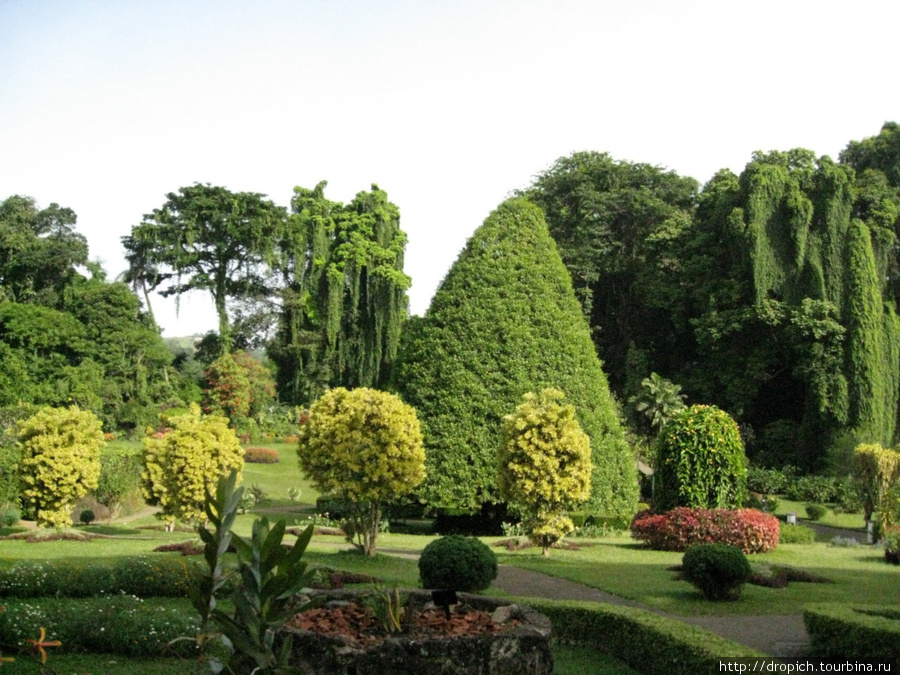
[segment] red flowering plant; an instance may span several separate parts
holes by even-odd
[[[632,538],[645,542],[653,550],[682,551],[695,544],[704,543],[719,543],[733,545],[748,553],[758,553],[774,550],[778,544],[779,526],[777,518],[753,509],[741,509],[733,510],[678,507],[662,514],[656,514],[646,511],[636,514],[631,525]]]

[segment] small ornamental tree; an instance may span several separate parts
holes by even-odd
[[[367,388],[349,390],[338,388],[329,391],[311,406],[307,422],[301,428],[299,436],[299,461],[301,468],[317,489],[349,504],[348,539],[369,556],[374,556],[382,503],[408,493],[425,479],[425,457],[419,423],[414,409],[392,394]]]
[[[204,392],[204,407],[207,413],[225,414],[235,426],[239,427],[247,418],[258,419],[259,414],[274,397],[275,386],[272,374],[256,359],[245,352],[236,352],[232,354],[224,354],[211,363],[205,372],[207,386]]]
[[[39,526],[65,527],[73,524],[69,513],[75,502],[97,486],[100,474],[100,452],[105,443],[101,423],[93,413],[73,406],[68,408],[45,408],[26,420],[18,423],[18,443],[22,450],[22,458],[19,469],[23,506],[32,511]]]
[[[852,463],[854,476],[861,488],[863,499],[863,506],[866,520],[871,521],[874,511],[881,510],[882,501],[893,483],[900,481],[900,454],[896,450],[886,449],[878,444],[861,444],[855,448]]]
[[[498,453],[498,481],[501,497],[528,514],[525,526],[534,543],[541,546],[543,555],[547,556],[552,545],[575,528],[565,509],[586,500],[590,494],[591,456],[590,439],[582,430],[576,419],[574,406],[561,404],[564,394],[559,390],[547,388],[538,396],[528,392],[513,414],[504,417],[502,431],[503,440]]]
[[[677,415],[664,427],[658,440],[654,479],[654,503],[658,511],[667,511],[679,506],[709,508],[739,508],[746,497],[746,461],[743,445],[737,425],[728,414],[714,406],[696,405]]]
[[[157,435],[144,437],[144,470],[142,474],[142,490],[148,502],[157,504],[162,508],[158,517],[166,521],[167,529],[172,529],[176,520],[202,523],[205,519],[204,508],[206,493],[213,492],[220,477],[228,475],[234,469],[239,475],[243,467],[243,450],[233,429],[229,428],[227,418],[214,415],[202,416],[198,406],[192,405],[189,413],[172,417],[167,421],[173,429],[157,439]]]

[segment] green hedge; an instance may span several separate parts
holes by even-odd
[[[717,667],[717,660],[726,657],[752,657],[763,656],[759,652],[716,635],[704,629],[634,608],[575,601],[558,601],[530,598],[517,598],[516,602],[532,607],[548,616],[552,624],[554,637],[564,636],[565,640],[588,646],[620,659],[633,668],[648,675],[694,675],[705,672],[713,672]]]
[[[820,604],[806,607],[804,613],[804,621],[810,637],[810,655],[818,657],[847,659],[863,661],[891,663],[895,668],[900,667],[900,610],[877,606],[856,606]]]

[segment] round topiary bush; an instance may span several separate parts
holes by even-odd
[[[819,504],[812,503],[806,505],[807,518],[812,521],[819,521],[827,512],[827,508]]]
[[[4,508],[0,507],[0,527],[11,527],[16,525],[21,518],[21,512],[16,506],[8,506]]]
[[[85,509],[80,512],[79,519],[82,524],[88,525],[95,520],[95,514],[93,510],[89,509]]]
[[[684,578],[697,588],[708,600],[724,600],[737,599],[742,585],[748,580],[752,572],[750,565],[745,555],[738,547],[722,544],[699,544],[688,549],[683,556],[682,571]]]
[[[463,592],[472,592],[486,589],[497,576],[497,562],[496,557],[489,547],[476,538],[459,535],[450,535],[433,541],[426,546],[419,559],[420,580],[424,589],[445,589]]]
[[[745,452],[737,424],[728,414],[714,406],[695,405],[674,417],[664,428],[657,443],[657,453],[654,470],[655,486],[654,499],[656,511],[663,512],[680,506],[696,508],[720,508],[731,509],[742,506],[747,497],[746,479],[747,473]]]

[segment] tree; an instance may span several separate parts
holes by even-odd
[[[258,422],[260,413],[274,397],[274,383],[271,373],[257,360],[245,352],[236,352],[232,354],[224,354],[209,365],[205,372],[206,384],[204,403],[205,409],[216,414],[223,414],[230,419],[235,428],[239,428],[248,418]]]
[[[141,224],[132,228],[131,235],[121,238],[130,264],[129,279],[146,282],[154,289],[166,284],[159,292],[164,297],[199,289],[210,293],[215,303],[224,353],[230,345],[230,327],[227,306],[227,300],[265,294],[268,290],[265,263],[271,261],[276,243],[281,234],[285,216],[284,209],[265,199],[263,194],[242,192],[234,193],[225,188],[197,183],[168,194],[166,204],[146,216]]]
[[[500,500],[496,470],[502,418],[518,404],[525,393],[551,387],[564,391],[575,408],[578,421],[591,440],[591,495],[588,507],[598,513],[631,516],[636,505],[638,489],[634,455],[626,443],[607,384],[567,272],[550,237],[540,208],[518,197],[502,203],[475,232],[441,284],[425,317],[410,324],[395,365],[394,386],[406,402],[415,407],[424,428],[427,476],[421,495],[430,504],[441,508],[474,509]]]
[[[590,494],[591,458],[590,439],[581,429],[575,417],[575,407],[560,403],[564,396],[561,391],[547,388],[542,391],[539,398],[532,393],[527,393],[513,414],[503,417],[503,438],[497,457],[499,490],[502,498],[528,514],[525,524],[534,542],[542,547],[543,556],[547,556],[552,545],[575,528],[565,510],[585,501]]]
[[[205,515],[204,508],[206,493],[214,491],[218,480],[233,470],[238,471],[238,478],[243,467],[243,450],[235,433],[228,425],[227,418],[215,415],[202,416],[199,406],[192,405],[189,413],[168,418],[172,431],[150,435],[144,438],[144,470],[142,474],[142,490],[147,501],[161,506],[161,512],[158,516],[166,521],[168,530],[173,527],[176,520],[203,522]]]
[[[673,277],[680,269],[677,243],[691,223],[698,187],[696,180],[647,164],[613,160],[607,153],[577,152],[561,158],[537,177],[525,194],[544,210],[549,230],[572,277],[573,288],[591,327],[598,354],[604,360],[612,388],[623,398],[636,394],[640,381],[650,373],[630,371],[629,348],[646,356],[652,369],[673,373],[684,342],[678,337],[687,331],[686,319],[675,308],[683,306],[680,287]]]
[[[407,494],[425,478],[425,459],[420,428],[414,409],[404,403],[395,395],[367,388],[353,389],[336,388],[327,392],[311,406],[308,419],[300,429],[298,454],[300,467],[318,489],[350,504],[348,539],[356,538],[356,546],[370,556],[374,556],[382,503]]]
[[[330,387],[382,387],[389,379],[391,366],[398,349],[402,324],[407,317],[409,277],[403,273],[406,234],[399,228],[399,210],[375,184],[369,192],[359,192],[350,204],[344,205],[324,198],[324,180],[312,190],[296,187],[287,229],[280,245],[279,270],[284,288],[278,331],[266,350],[277,367],[277,381],[280,400],[293,404],[308,404]]]
[[[18,442],[23,452],[19,470],[23,505],[34,513],[38,526],[66,527],[72,524],[70,512],[76,501],[97,487],[100,474],[100,452],[105,443],[100,421],[91,412],[72,407],[59,409],[45,408],[18,425]]]
[[[657,454],[654,469],[654,506],[659,511],[667,511],[680,506],[692,508],[720,508],[731,509],[740,507],[746,497],[746,461],[743,445],[737,425],[728,414],[714,406],[695,405],[676,416],[663,429],[657,443]]]
[[[78,273],[75,266],[84,265],[88,262],[88,249],[86,239],[75,231],[76,214],[71,210],[54,203],[39,211],[33,198],[14,195],[0,203],[0,299],[40,304],[62,310],[62,291]]]

